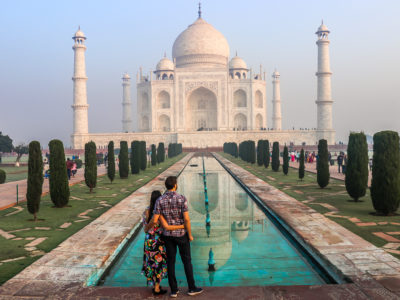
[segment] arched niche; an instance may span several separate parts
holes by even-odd
[[[245,91],[244,91],[241,89],[234,91],[233,101],[234,103],[234,107],[247,107],[247,97]]]
[[[170,125],[170,118],[166,115],[161,115],[159,118],[159,131],[168,132],[171,130]]]
[[[160,109],[169,109],[170,107],[170,95],[169,93],[165,91],[162,91],[158,94],[157,99],[157,108]]]
[[[186,128],[188,131],[209,130],[217,130],[217,97],[212,91],[204,87],[200,87],[195,90],[189,94],[186,103]]]
[[[141,99],[142,107],[142,111],[148,111],[150,107],[149,98],[147,93],[145,91],[143,94],[142,92]]]
[[[261,114],[257,114],[256,117],[255,121],[256,127],[256,129],[260,130],[263,126],[263,118]]]
[[[242,130],[247,129],[247,118],[244,114],[240,113],[239,113],[235,115],[234,120],[234,127],[239,130]]]
[[[143,116],[141,122],[142,131],[147,132],[145,131],[149,131],[150,128],[149,119],[147,116]]]
[[[256,99],[255,103],[257,108],[263,108],[263,95],[260,90],[256,91],[255,97]]]

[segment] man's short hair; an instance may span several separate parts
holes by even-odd
[[[173,189],[174,187],[177,183],[177,177],[175,176],[169,176],[165,181],[165,187],[169,190]]]

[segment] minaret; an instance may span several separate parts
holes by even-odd
[[[272,76],[273,80],[272,82],[273,86],[273,97],[272,101],[273,105],[273,114],[272,119],[273,123],[272,128],[275,130],[281,130],[282,128],[281,104],[280,93],[280,75],[279,73],[276,69]]]
[[[73,47],[74,53],[74,74],[72,78],[73,82],[73,105],[72,105],[74,117],[73,130],[73,135],[80,134],[88,134],[88,114],[87,93],[86,82],[87,80],[85,68],[85,55],[86,47],[84,43],[86,39],[83,32],[79,29],[75,34],[73,38],[75,43]]]
[[[317,91],[317,98],[316,102],[317,106],[317,123],[318,139],[323,138],[328,140],[328,144],[333,144],[335,139],[332,124],[332,107],[333,101],[331,97],[331,77],[332,73],[330,69],[329,46],[330,42],[328,39],[328,35],[330,32],[326,26],[322,22],[316,33],[318,39],[316,43],[318,47],[318,70],[316,74],[318,82]]]
[[[123,93],[122,112],[123,117],[122,122],[122,131],[125,132],[131,132],[132,130],[131,110],[131,106],[130,85],[130,76],[126,73],[125,73],[122,78]]]

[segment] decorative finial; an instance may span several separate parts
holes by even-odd
[[[166,55],[166,50],[164,53],[164,58],[168,57]]]
[[[78,30],[80,30],[80,24],[78,27]]]
[[[201,18],[201,12],[202,14],[201,9],[201,2],[199,2],[199,8],[198,13],[198,17]]]
[[[321,25],[325,24],[323,23],[323,19],[321,19]]]
[[[236,56],[238,56],[237,51],[236,49]]]

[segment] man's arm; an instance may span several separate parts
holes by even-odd
[[[191,224],[190,220],[189,213],[190,212],[187,211],[183,212],[184,222],[184,226],[188,234],[189,240],[189,241],[193,241],[193,237],[191,233]]]

